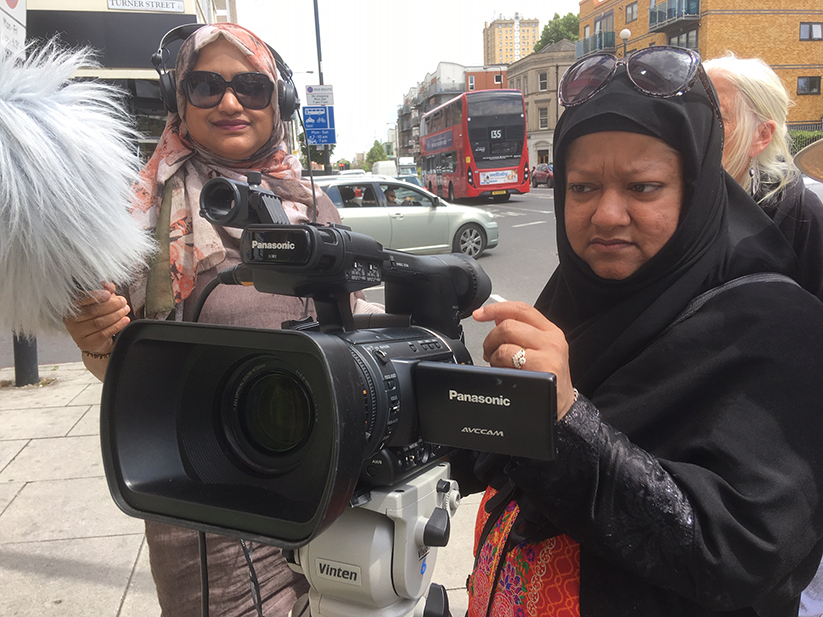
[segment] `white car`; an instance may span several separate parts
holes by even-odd
[[[315,183],[322,188],[338,208],[344,224],[356,232],[368,235],[379,241],[384,247],[419,254],[430,254],[460,252],[475,258],[498,245],[498,226],[492,214],[480,208],[449,203],[424,189],[391,177],[375,175],[360,176],[326,176],[315,179]]]

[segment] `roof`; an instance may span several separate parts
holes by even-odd
[[[571,41],[567,39],[563,39],[555,43],[550,44],[541,49],[536,53],[554,52],[571,51],[575,51],[575,42]]]

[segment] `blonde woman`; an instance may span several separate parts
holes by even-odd
[[[756,58],[744,59],[730,55],[707,61],[704,66],[716,89],[723,118],[725,133],[723,164],[725,169],[755,200],[772,219],[793,247],[799,263],[798,282],[811,293],[823,299],[823,205],[818,197],[805,188],[799,172],[792,162],[786,121],[791,101],[780,79],[766,63]]]

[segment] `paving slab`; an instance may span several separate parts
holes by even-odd
[[[69,432],[67,436],[95,435],[99,437],[100,429],[100,404],[90,406],[88,410]]]
[[[51,540],[108,536],[143,533],[144,525],[142,521],[127,516],[120,511],[110,497],[105,477],[67,480],[52,480],[27,483],[0,517],[0,544],[15,542],[38,542]]]
[[[4,441],[0,437],[0,472],[13,461],[13,460],[27,444],[29,440],[25,439]],[[2,426],[2,418],[0,418],[0,426]]]
[[[126,591],[121,610],[118,617],[160,617],[161,612],[150,568],[148,547],[144,539],[138,560]]]
[[[99,477],[104,476],[99,437],[94,436],[80,436],[30,440],[14,459],[0,473],[0,483],[9,482],[53,480]]]
[[[32,385],[20,387],[6,387],[0,388],[0,411],[22,409],[30,409],[34,399],[38,408],[47,407],[62,407],[67,405],[90,385],[80,380],[65,380],[58,378],[57,380],[46,385]]]
[[[116,617],[123,599],[123,594],[133,570],[143,538],[141,534],[16,544],[0,544],[0,616],[72,617],[77,616]]]
[[[100,405],[103,385],[103,383],[95,379],[93,383],[88,384],[70,403],[72,405]]]
[[[0,516],[16,497],[25,484],[21,482],[19,483],[14,483],[0,484]]]
[[[0,440],[7,440],[41,438],[58,437],[67,435],[89,409],[88,405],[80,406],[62,406],[24,407],[0,410]]]

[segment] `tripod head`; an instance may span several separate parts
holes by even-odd
[[[309,600],[312,617],[340,617],[354,615],[366,617],[450,617],[444,588],[432,584],[427,600],[423,597],[431,582],[438,547],[447,546],[450,534],[450,519],[459,507],[460,496],[457,483],[449,478],[449,464],[443,463],[432,467],[398,485],[371,491],[370,500],[347,510],[326,530],[306,545],[296,550],[282,552],[292,569],[305,575],[310,585]]]

